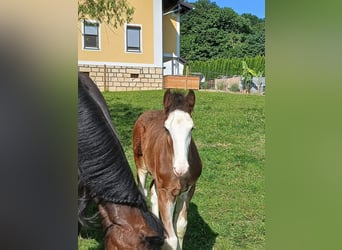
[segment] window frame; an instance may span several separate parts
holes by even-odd
[[[82,49],[84,50],[97,51],[101,50],[101,35],[100,37],[101,31],[101,23],[95,20],[89,20],[86,19],[82,20]],[[97,41],[97,47],[86,46],[85,37],[88,36],[92,36],[96,37]],[[95,26],[97,26],[97,35],[90,34],[86,34],[85,31],[87,24],[92,24]]]
[[[142,25],[138,24],[126,24],[125,27],[125,52],[128,53],[143,53],[142,46]],[[130,48],[128,45],[128,31],[131,27],[131,29],[139,30],[139,47],[137,49],[133,48]]]

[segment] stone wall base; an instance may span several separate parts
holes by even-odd
[[[89,65],[79,64],[77,69],[81,72],[85,72],[89,73],[90,78],[94,81],[101,91],[107,90],[108,91],[124,91],[147,90],[151,90],[162,89],[163,85],[163,81],[162,68],[152,67],[137,67],[97,65]]]

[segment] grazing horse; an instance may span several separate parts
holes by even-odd
[[[147,195],[146,184],[146,178],[148,173],[152,175],[153,180],[151,184],[151,197],[152,211],[156,216],[160,216],[166,231],[166,238],[163,249],[182,249],[182,245],[187,223],[187,212],[190,200],[194,194],[196,182],[200,175],[202,170],[202,164],[195,144],[191,134],[194,124],[191,115],[195,102],[195,94],[191,89],[186,96],[179,93],[167,90],[164,95],[164,110],[157,110],[144,112],[136,121],[133,131],[133,146],[134,158],[137,170],[138,184],[145,196]]]
[[[100,92],[94,83],[86,76],[79,74],[78,83],[78,162],[79,230],[82,225],[87,224],[87,219],[84,214],[87,206],[91,201],[95,201],[97,205],[99,214],[102,219],[102,223],[105,233],[104,245],[106,250],[122,249],[141,250],[160,249],[164,242],[164,229],[160,220],[149,211],[144,197],[137,186],[122,147],[110,119],[109,111]]]

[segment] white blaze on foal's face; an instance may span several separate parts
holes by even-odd
[[[189,167],[188,158],[189,145],[191,140],[191,132],[194,126],[193,120],[190,115],[186,112],[180,110],[176,110],[169,113],[169,115],[164,124],[165,128],[168,130],[173,142],[173,148],[174,152],[173,161],[173,169],[174,173],[178,176],[182,176],[187,172]]]

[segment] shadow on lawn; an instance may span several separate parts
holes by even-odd
[[[99,250],[104,249],[103,241],[104,237],[104,233],[102,228],[101,221],[100,217],[94,217],[94,220],[91,221],[94,223],[93,226],[88,227],[84,225],[81,229],[79,234],[82,238],[91,240],[95,240],[98,244],[96,244],[95,241],[93,246],[88,246],[87,250]],[[85,215],[89,218],[94,216],[97,212],[97,205],[93,201],[88,204],[88,205],[85,211]]]
[[[82,229],[80,233],[81,237],[85,239],[90,239],[94,240],[99,244],[94,243],[94,245],[90,246],[88,246],[87,250],[103,250],[104,248],[104,236],[103,229],[101,228],[93,228],[89,229],[83,228]]]
[[[113,123],[119,135],[120,140],[123,145],[127,147],[131,147],[132,143],[132,133],[134,125],[139,116],[143,113],[144,109],[137,107],[133,107],[132,105],[121,103],[110,103],[108,104]]]
[[[190,203],[188,214],[188,224],[187,229],[184,240],[183,248],[187,250],[206,250],[213,249],[218,233],[214,232],[199,214],[197,205],[193,203]]]

